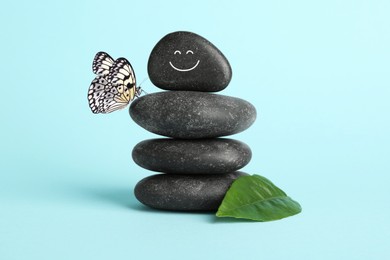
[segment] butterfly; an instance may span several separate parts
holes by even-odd
[[[91,111],[96,114],[99,113],[110,113],[117,110],[125,108],[135,97],[139,97],[142,91],[141,88],[136,86],[136,79],[134,71],[129,61],[124,58],[119,58],[115,60],[108,54],[104,52],[98,52],[95,56],[92,66],[93,73],[97,75],[90,85],[88,92],[88,100]]]

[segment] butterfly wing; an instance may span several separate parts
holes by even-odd
[[[118,102],[120,100],[129,102],[135,98],[136,79],[134,71],[131,65],[127,59],[123,58],[118,58],[114,63],[110,71],[108,79],[110,83],[114,86],[116,86],[119,93],[120,94],[117,98]]]
[[[101,109],[101,113],[110,113],[114,111],[119,110],[124,108],[128,105],[129,101],[120,97],[121,95],[118,91],[117,86],[114,86],[109,82],[106,88],[106,90],[103,98],[101,101],[102,106]]]
[[[106,53],[100,51],[95,57],[93,64],[93,72],[98,75],[91,83],[88,93],[88,97],[89,105],[93,113],[109,113],[126,107],[131,100],[137,95],[135,74],[131,65],[128,60],[124,58],[120,58],[115,61]]]
[[[123,100],[120,96],[122,95],[118,91],[117,86],[114,86],[108,81],[107,76],[97,76],[92,82],[89,88],[88,94],[88,98],[89,106],[92,112],[96,114],[99,113],[110,113],[117,110],[124,108],[128,105],[129,101],[127,100]]]
[[[94,61],[93,59],[92,69],[95,74],[99,76],[109,75],[110,70],[114,63],[114,59],[108,54],[104,52],[98,52],[95,56]]]
[[[103,76],[97,76],[92,82],[89,88],[88,94],[88,98],[89,106],[92,112],[96,114],[96,113],[100,113],[102,109],[102,102],[104,98],[106,91],[106,87],[108,83],[107,77]]]

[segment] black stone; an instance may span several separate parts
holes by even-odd
[[[132,152],[133,160],[140,166],[146,169],[159,172],[179,174],[217,174],[230,173],[238,170],[248,164],[251,158],[251,151],[248,145],[236,140],[220,138],[212,139],[182,140],[178,139],[163,138],[165,139],[153,139],[142,141],[135,146]]]
[[[240,172],[235,172],[222,175],[218,174],[214,175],[187,175],[165,174],[160,174],[147,177],[138,182],[134,190],[136,198],[143,204],[153,208],[166,210],[183,211],[216,211],[220,205],[228,189],[234,180],[239,177],[248,174]]]
[[[242,99],[226,96],[201,92],[189,91],[168,91],[155,93],[143,96],[133,101],[129,109],[130,115],[134,121],[142,127],[149,131],[157,134],[176,138],[189,139],[208,138],[224,136],[235,134],[245,130],[252,125],[256,118],[256,111],[253,105]]]
[[[224,89],[230,82],[232,75],[232,71],[229,62],[225,57],[214,45],[204,38],[194,33],[181,31],[168,34],[160,40],[151,52],[148,63],[148,74],[153,84],[162,89],[169,90],[188,90],[193,91],[216,92]]]

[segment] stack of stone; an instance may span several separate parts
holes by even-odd
[[[238,177],[247,174],[237,171],[248,164],[251,158],[251,149],[241,141],[219,137],[235,134],[247,129],[256,120],[256,110],[249,102],[237,98],[209,93],[223,90],[230,83],[232,72],[229,63],[222,53],[211,43],[202,37],[191,32],[176,32],[167,35],[159,41],[152,51],[148,64],[148,73],[153,84],[160,88],[168,91],[155,93],[143,96],[135,100],[130,107],[130,115],[137,124],[149,131],[169,138],[161,138],[142,141],[135,146],[132,153],[133,160],[140,166],[149,170],[164,173],[147,177],[139,182],[135,188],[135,195],[138,200],[149,207],[166,210],[201,211],[213,211],[217,210],[232,182]]]

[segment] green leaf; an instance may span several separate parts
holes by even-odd
[[[257,221],[268,221],[277,220],[297,214],[301,212],[301,207],[298,202],[293,200],[284,192],[267,179],[258,175],[254,175],[250,176],[243,176],[235,180],[230,188],[227,192],[216,214],[219,217],[229,217],[249,219]]]

